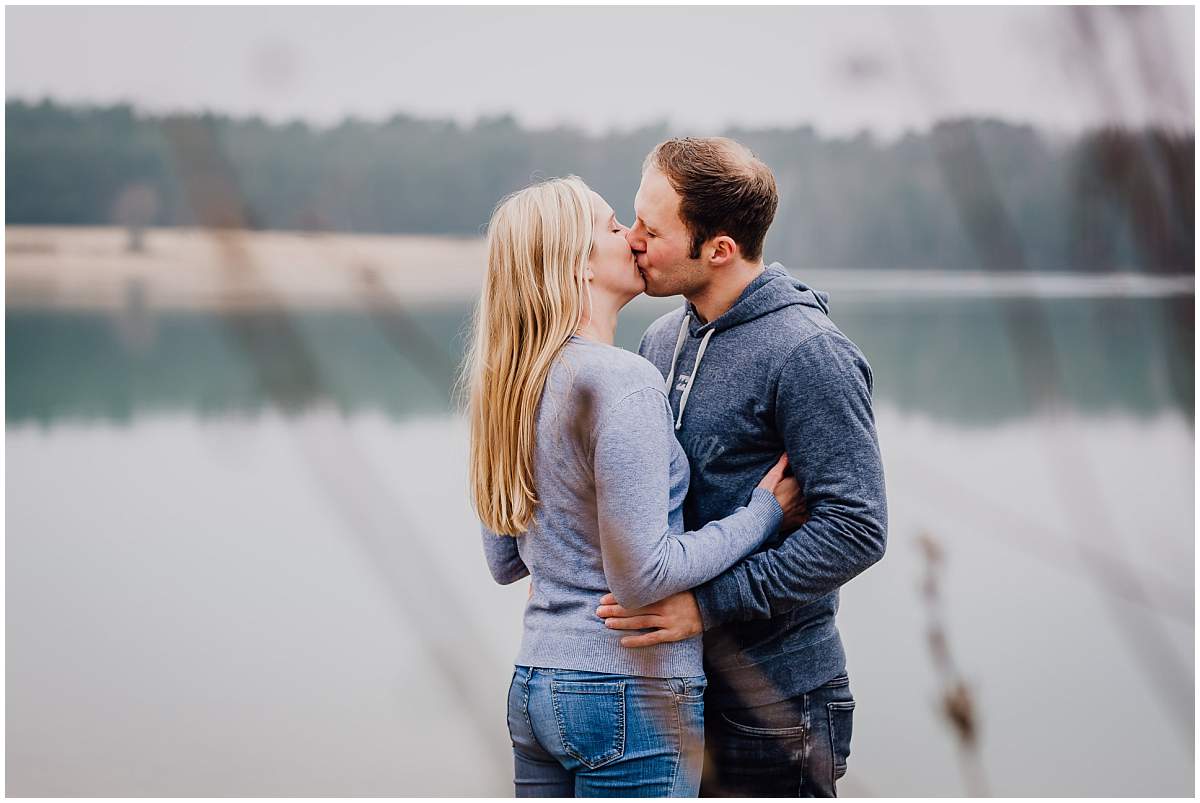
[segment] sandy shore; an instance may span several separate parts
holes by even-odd
[[[486,246],[481,238],[230,231],[173,228],[148,230],[143,253],[129,252],[127,231],[117,227],[7,226],[6,231],[6,307],[127,309],[340,308],[470,301],[478,298],[486,263]],[[808,268],[792,272],[812,286],[830,292],[838,304],[846,300],[897,303],[916,298],[1098,298],[1191,296],[1194,292],[1194,275],[1150,275],[1134,272],[1083,274],[1048,271],[999,273],[937,270],[837,270]]]
[[[156,308],[216,309],[273,307],[363,307],[373,304],[470,300],[478,296],[486,260],[485,245],[481,239],[408,236],[229,231],[171,228],[147,230],[142,253],[129,252],[127,231],[117,227],[6,226],[6,305],[10,308],[119,308],[133,304]]]

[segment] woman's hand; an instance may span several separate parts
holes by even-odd
[[[794,477],[783,475],[789,463],[786,452],[760,482],[757,487],[766,489],[772,492],[783,511],[784,516],[778,532],[787,533],[799,528],[809,519],[804,498],[800,488]]]

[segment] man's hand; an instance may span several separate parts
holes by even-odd
[[[683,591],[643,608],[630,611],[619,605],[611,593],[605,595],[595,613],[605,621],[605,625],[611,629],[630,630],[653,628],[652,632],[622,637],[620,644],[626,647],[644,647],[662,643],[679,641],[700,634],[703,629],[699,608],[691,591]]]
[[[783,517],[777,531],[786,534],[800,528],[809,518],[805,500],[795,476],[784,476],[789,467],[789,458],[784,452],[756,487],[770,491],[775,497],[783,513]]]
[[[797,482],[793,477],[786,477],[776,486],[774,493],[783,511],[784,515],[777,532],[784,533],[790,533],[799,528],[808,521],[809,517],[805,499]]]

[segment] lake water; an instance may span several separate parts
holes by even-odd
[[[526,586],[497,587],[486,571],[465,489],[466,428],[450,397],[468,306],[453,304],[382,312],[74,312],[9,309],[7,317],[7,794],[17,796],[510,795],[511,787],[504,705]],[[1193,296],[1137,297],[1061,292],[1052,299],[909,293],[833,296],[832,317],[864,350],[876,373],[876,413],[888,484],[891,521],[887,556],[843,589],[840,619],[857,706],[845,795],[952,795],[1191,796],[1194,791],[1194,455]],[[927,638],[934,617],[943,624],[953,662],[971,689],[978,716],[982,787],[967,784],[959,743],[938,705],[942,684]],[[944,555],[939,604],[931,610],[920,588],[927,568],[917,541],[924,532],[938,540]],[[672,303],[640,299],[624,314],[618,341],[632,349],[645,325]]]

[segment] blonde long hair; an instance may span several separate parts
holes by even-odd
[[[514,535],[527,531],[539,501],[534,482],[534,444],[537,410],[551,366],[582,321],[586,303],[586,268],[593,241],[593,215],[588,186],[576,176],[546,180],[505,197],[496,207],[487,229],[488,268],[481,299],[475,311],[472,340],[463,377],[469,382],[470,459],[469,478],[474,506],[482,523],[497,534]]]

